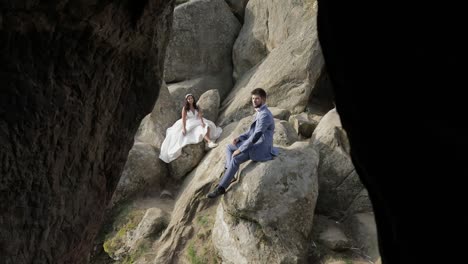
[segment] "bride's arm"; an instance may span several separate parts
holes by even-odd
[[[182,114],[181,112],[182,118],[182,122],[183,126],[182,127],[182,132],[184,136],[186,133],[186,118],[187,112],[185,110],[185,105],[182,109]]]

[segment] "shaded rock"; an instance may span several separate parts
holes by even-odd
[[[102,1],[40,1],[25,0],[21,1],[2,1],[2,11],[0,18],[1,79],[0,84],[0,142],[2,146],[0,153],[1,172],[0,197],[2,212],[0,216],[0,233],[1,263],[85,263],[101,223],[105,209],[117,185],[139,124],[143,117],[150,112],[157,98],[162,79],[165,50],[171,27],[173,1],[159,1],[153,0],[133,2]]]
[[[150,144],[159,149],[161,145],[164,140],[167,128],[173,125],[174,122],[181,118],[181,112],[180,114],[181,107],[177,107],[177,105],[171,96],[168,90],[167,86],[163,81],[159,94],[158,99],[155,104],[151,113],[145,117],[141,123],[139,128],[135,136],[135,141]]]
[[[216,123],[216,122],[218,115],[220,103],[220,98],[218,90],[214,89],[213,89],[206,92],[201,95],[198,101],[198,105],[200,109],[201,109],[203,113],[203,117]]]
[[[379,256],[378,244],[377,237],[377,233],[374,215],[371,213],[360,213],[353,215],[345,221],[346,228],[347,226],[347,231],[360,249],[375,262]]]
[[[168,169],[166,164],[159,159],[159,151],[149,144],[141,143],[136,143],[130,151],[128,157],[125,167],[116,189],[112,198],[112,204],[118,203],[146,190],[151,188],[152,192],[159,192],[161,185],[168,176]]]
[[[244,16],[245,8],[249,0],[225,0],[230,7],[235,16],[239,19],[240,22],[243,22],[244,18]]]
[[[269,107],[269,108],[273,115],[273,117],[281,120],[285,120],[288,121],[291,114],[289,110],[279,108],[275,107]]]
[[[339,117],[335,109],[331,109],[321,120],[314,132],[310,141],[320,153],[319,174],[319,178],[320,194],[317,205],[317,213],[330,216],[336,219],[340,219],[348,214],[352,214],[355,212],[348,210],[355,199],[359,198],[360,202],[355,208],[371,208],[370,202],[365,192],[361,193],[364,188],[355,170],[349,154],[350,148],[346,133],[342,128]]]
[[[311,137],[314,130],[318,124],[319,122],[312,120],[310,120],[307,113],[301,113],[301,114],[290,116],[289,121],[298,134],[304,137],[305,138],[309,138]]]

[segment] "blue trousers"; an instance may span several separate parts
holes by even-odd
[[[231,144],[229,144],[226,149],[226,162],[225,166],[227,170],[225,171],[224,175],[219,184],[219,186],[220,186],[226,189],[230,184],[234,176],[238,170],[240,165],[250,159],[250,157],[248,153],[242,153],[242,152],[233,158],[232,157],[233,152],[238,149],[238,147]]]

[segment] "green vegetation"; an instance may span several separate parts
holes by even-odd
[[[203,213],[201,212],[192,223],[193,225],[195,235],[188,241],[186,247],[185,256],[190,264],[217,264],[222,263],[220,259],[215,253],[212,242],[211,238],[211,234],[214,223],[213,219],[215,212],[214,210],[208,210]]]
[[[113,223],[108,225],[103,245],[104,251],[111,256],[113,256],[117,250],[121,248],[125,243],[128,232],[134,230],[137,226],[141,220],[144,215],[145,211],[140,209],[136,209],[130,206],[124,206],[116,210],[117,212],[113,218]]]

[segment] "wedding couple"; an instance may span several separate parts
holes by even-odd
[[[274,119],[272,114],[266,104],[267,93],[261,88],[256,88],[251,93],[251,98],[252,104],[256,112],[255,118],[247,131],[236,138],[226,147],[226,159],[224,176],[214,190],[207,195],[208,198],[215,198],[225,193],[240,165],[248,160],[259,161],[263,161],[270,160],[278,154],[278,150],[273,146],[273,136],[275,128]],[[181,143],[188,141],[181,140],[179,132],[182,124],[182,135],[200,139],[197,143],[201,141],[200,137],[204,136],[207,141],[209,146],[215,144],[210,140],[215,140],[220,136],[221,128],[215,126],[213,122],[202,118],[201,114],[197,117],[197,109],[194,97],[190,94],[186,96],[186,104],[182,112],[182,119],[176,122],[172,127],[167,130],[166,138],[162,145],[160,158],[166,162],[177,158],[180,153],[180,149],[178,155],[174,154],[176,149],[183,147]],[[187,108],[195,110],[187,114],[188,118],[184,117]],[[193,126],[189,130],[187,124],[191,123]],[[209,129],[205,127],[208,124]],[[201,129],[197,128],[201,126]],[[197,132],[191,131],[196,130]]]

